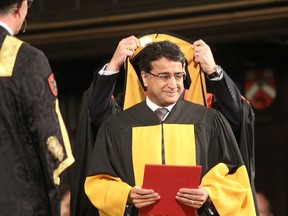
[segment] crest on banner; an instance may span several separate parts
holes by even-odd
[[[245,97],[249,100],[251,105],[256,109],[262,110],[267,108],[272,104],[275,99],[277,94],[276,89],[275,74],[273,69],[269,68],[264,68],[266,69],[256,70],[250,70],[246,72],[245,91]]]

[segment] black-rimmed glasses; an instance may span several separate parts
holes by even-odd
[[[162,81],[168,82],[167,81],[171,80],[171,79],[173,75],[176,81],[177,82],[178,82],[182,81],[186,79],[186,73],[184,72],[177,72],[173,74],[169,73],[165,73],[165,72],[157,74],[159,75],[150,72],[147,72],[150,74]]]

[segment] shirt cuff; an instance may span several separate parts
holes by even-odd
[[[105,64],[99,72],[99,75],[110,76],[108,75],[113,75],[119,73],[119,71],[109,71],[105,70],[107,65],[109,64]]]

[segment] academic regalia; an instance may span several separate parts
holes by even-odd
[[[195,65],[192,45],[193,41],[183,37],[166,32],[160,33],[149,33],[139,36],[140,45],[142,41],[153,42],[168,40],[179,45],[187,60],[187,78],[184,83],[186,89],[182,99],[189,101],[219,110],[227,119],[233,131],[239,147],[243,156],[244,162],[247,167],[252,182],[254,182],[255,170],[254,159],[255,161],[254,148],[254,124],[255,118],[254,113],[248,101],[242,97],[240,92],[236,85],[224,70],[222,79],[215,81],[208,81],[208,85],[211,93],[207,93],[206,85],[207,81],[204,74],[198,64]],[[125,94],[124,109],[125,109],[145,99],[146,95],[144,86],[140,78],[140,73],[137,64],[143,47],[140,46],[135,52],[131,58],[126,61],[126,67],[125,74],[126,78],[125,85]]]
[[[239,90],[233,81],[223,69],[223,78],[218,81],[209,81],[210,86],[212,87],[213,93],[211,99],[207,96],[206,81],[204,74],[199,67],[199,64],[195,64],[194,59],[193,49],[191,44],[193,43],[191,40],[168,33],[148,33],[139,37],[140,43],[144,42],[154,42],[166,40],[176,43],[184,54],[187,61],[187,78],[184,83],[187,90],[186,91],[183,99],[206,106],[215,108],[221,112],[227,119],[233,131],[239,147],[250,178],[255,204],[257,206],[254,183],[255,175],[255,155],[254,132],[254,124],[255,118],[254,113],[248,101],[242,97]],[[143,47],[140,46],[133,55],[131,59],[127,59],[126,64],[126,81],[124,109],[143,100],[145,96],[143,83],[139,79],[139,70],[137,64],[138,59]]]
[[[177,165],[202,165],[202,176],[201,185],[208,191],[210,198],[220,215],[256,215],[252,192],[250,186],[248,174],[232,131],[226,119],[218,111],[182,100],[179,100],[161,125],[156,114],[147,107],[146,102],[142,102],[110,118],[104,122],[98,133],[87,179],[85,185],[85,191],[92,203],[99,208],[100,215],[120,216],[124,214],[128,193],[134,185],[142,185],[145,163],[161,164],[161,128],[163,127],[165,150],[165,158],[166,164]],[[207,215],[202,207],[198,212],[199,215]],[[133,209],[132,215],[137,215],[137,210]]]
[[[116,76],[99,76],[97,70],[95,73],[95,78],[87,91],[85,91],[82,97],[82,102],[80,107],[80,111],[76,136],[75,137],[75,141],[72,146],[75,159],[75,163],[69,168],[70,176],[72,176],[69,181],[71,189],[71,202],[70,206],[71,216],[97,216],[99,211],[91,204],[84,191],[84,184],[87,173],[89,163],[91,159],[96,136],[100,125],[105,118],[120,111],[121,109],[115,99],[111,97],[113,92]],[[93,91],[95,86],[97,86],[97,91],[101,91],[104,95],[100,94],[103,98],[94,98],[90,96]],[[95,109],[101,110],[96,115],[88,110],[94,110]],[[100,106],[104,106],[103,110]],[[100,93],[95,94],[99,96]]]
[[[15,216],[19,215],[24,216],[37,215],[41,216],[56,215],[60,215],[60,200],[58,190],[58,186],[60,183],[60,174],[73,163],[74,159],[72,155],[69,138],[62,118],[57,97],[57,86],[46,56],[39,50],[8,34],[6,30],[0,26],[0,113],[0,169],[1,173],[0,182],[0,214],[6,216]]]
[[[87,174],[87,167],[90,161],[92,151],[94,146],[96,133],[97,131],[92,127],[89,112],[88,105],[88,101],[87,97],[88,91],[85,91],[82,98],[82,102],[80,107],[80,111],[78,124],[78,128],[72,148],[74,155],[75,159],[75,163],[69,168],[69,173],[71,177],[69,180],[71,191],[70,208],[71,216],[86,216],[90,215],[97,216],[98,212],[90,202],[85,194],[84,189],[84,184],[85,178]]]
[[[125,97],[126,105],[118,106],[115,99],[111,98],[113,93],[117,76],[100,76],[96,70],[94,79],[89,89],[89,96],[85,95],[83,98],[84,103],[89,103],[89,109],[83,105],[79,120],[79,125],[74,148],[74,152],[77,164],[73,166],[73,176],[78,176],[72,179],[71,212],[72,216],[84,215],[88,216],[87,209],[92,209],[91,204],[83,190],[84,180],[87,174],[87,164],[92,153],[91,148],[86,146],[94,146],[94,140],[84,137],[91,137],[91,132],[94,131],[92,137],[97,133],[99,126],[105,118],[122,110],[121,107],[128,107],[139,102],[145,98],[144,90],[141,82],[136,74],[134,67],[137,69],[137,57],[143,47],[139,47],[131,60],[127,59],[125,71],[120,72],[116,86],[116,92],[123,88],[124,84],[126,90]],[[251,179],[251,184],[254,188],[254,177],[255,173],[254,158],[254,141],[253,137],[254,117],[253,111],[246,101],[240,102],[240,93],[235,84],[225,72],[222,81],[213,82],[212,88],[216,94],[218,100],[217,104],[217,108],[225,115],[234,131],[240,149],[243,156],[244,162],[248,169]],[[193,51],[191,48],[191,41],[169,33],[151,34],[140,35],[139,38],[146,38],[151,36],[153,40],[162,40],[166,39],[176,43],[180,46],[185,54],[189,64],[187,68],[190,72],[185,87],[191,91],[188,95],[188,100],[208,106],[210,101],[207,96],[207,104],[206,101],[206,91],[205,76],[198,66],[193,63]],[[83,130],[83,124],[90,129]],[[125,73],[125,85],[122,77]],[[79,175],[83,175],[79,181],[78,179]],[[106,100],[101,102],[100,97]],[[191,79],[194,79],[191,86]],[[197,93],[192,96],[192,92]],[[243,108],[240,106],[243,102]],[[80,150],[81,147],[86,150]],[[243,122],[241,125],[241,117]],[[212,107],[215,107],[214,102]]]

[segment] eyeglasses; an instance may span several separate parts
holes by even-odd
[[[165,72],[158,74],[159,75],[149,72],[148,73],[150,74],[162,81],[168,82],[167,81],[171,80],[172,76],[175,78],[176,82],[178,82],[182,81],[186,79],[186,73],[184,72],[177,72],[173,74],[169,73],[165,73]]]
[[[33,0],[26,0],[27,2],[28,9],[29,8],[32,6]]]

